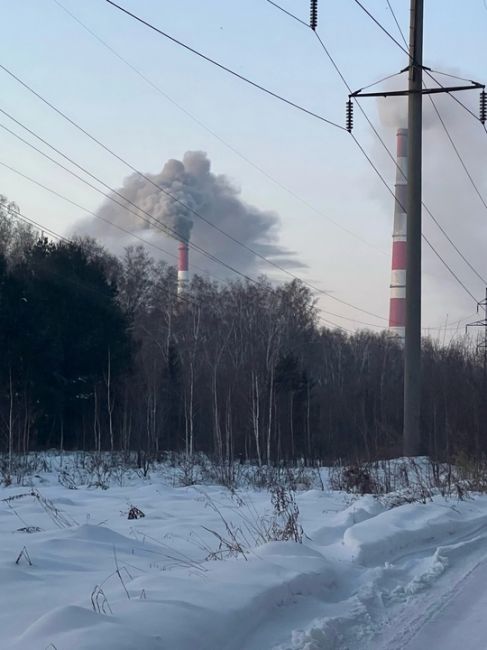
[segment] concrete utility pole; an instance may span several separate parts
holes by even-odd
[[[483,352],[483,364],[482,389],[482,398],[483,412],[481,416],[483,424],[478,432],[484,436],[484,440],[487,439],[487,287],[485,293],[485,299],[477,304],[477,311],[484,309],[484,318],[468,324],[467,323],[466,330],[470,327],[483,327],[484,331],[483,340],[477,344],[477,352]],[[479,438],[479,434],[476,435],[476,452],[481,454],[481,446]]]
[[[421,274],[422,242],[421,238],[422,226],[422,69],[423,57],[423,10],[424,0],[411,0],[410,35],[409,51],[410,55],[409,69],[408,122],[409,146],[408,172],[407,227],[406,315],[404,387],[404,454],[408,456],[419,455],[421,442],[420,434],[421,386]]]

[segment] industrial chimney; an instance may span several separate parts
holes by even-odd
[[[394,224],[393,231],[392,266],[390,296],[389,329],[404,343],[405,338],[406,314],[405,308],[406,300],[406,279],[407,257],[406,253],[407,239],[407,216],[406,212],[407,198],[407,168],[408,146],[408,131],[404,127],[397,130],[397,160],[395,194]]]
[[[178,276],[177,293],[180,294],[184,292],[187,288],[189,283],[189,272],[188,268],[189,246],[187,241],[180,241],[178,251]]]

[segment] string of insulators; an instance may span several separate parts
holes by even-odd
[[[346,130],[350,133],[352,132],[353,126],[353,103],[351,99],[349,99],[346,104]]]
[[[480,96],[480,105],[479,118],[481,123],[485,125],[487,118],[487,95],[485,89],[481,91]]]
[[[318,0],[311,0],[310,9],[310,26],[313,31],[315,31],[317,27],[318,15]]]

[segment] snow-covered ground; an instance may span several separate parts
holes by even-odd
[[[273,509],[268,490],[231,490],[215,486],[177,487],[174,470],[163,466],[146,478],[124,474],[107,489],[80,486],[73,490],[58,483],[59,461],[52,461],[52,468],[31,478],[33,487],[14,485],[0,488],[0,649],[5,650],[362,650],[479,649],[487,646],[487,496],[460,501],[437,498],[425,504],[415,503],[389,509],[371,496],[356,497],[328,490],[324,475],[325,488],[297,492],[296,498],[305,535],[302,544],[291,541],[251,545],[261,521],[271,522]],[[245,555],[207,560],[209,553],[221,554],[215,530],[228,538],[225,520],[245,548]],[[127,515],[132,505],[142,510],[146,517],[130,520]]]

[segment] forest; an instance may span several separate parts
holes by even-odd
[[[276,286],[263,276],[257,282],[241,281],[217,283],[195,275],[185,293],[178,298],[175,268],[152,258],[143,247],[128,247],[119,259],[90,239],[50,241],[14,217],[15,208],[2,197],[0,223],[0,450],[11,454],[51,448],[100,451],[138,451],[153,459],[169,449],[189,455],[202,451],[221,463],[251,460],[259,464],[358,458],[365,459],[396,456],[401,453],[402,403],[402,349],[387,332],[359,331],[353,334],[322,326],[313,293],[298,280]],[[422,443],[424,453],[440,459],[484,453],[487,446],[487,422],[483,357],[465,338],[458,338],[446,346],[426,337],[423,342],[423,384]]]

